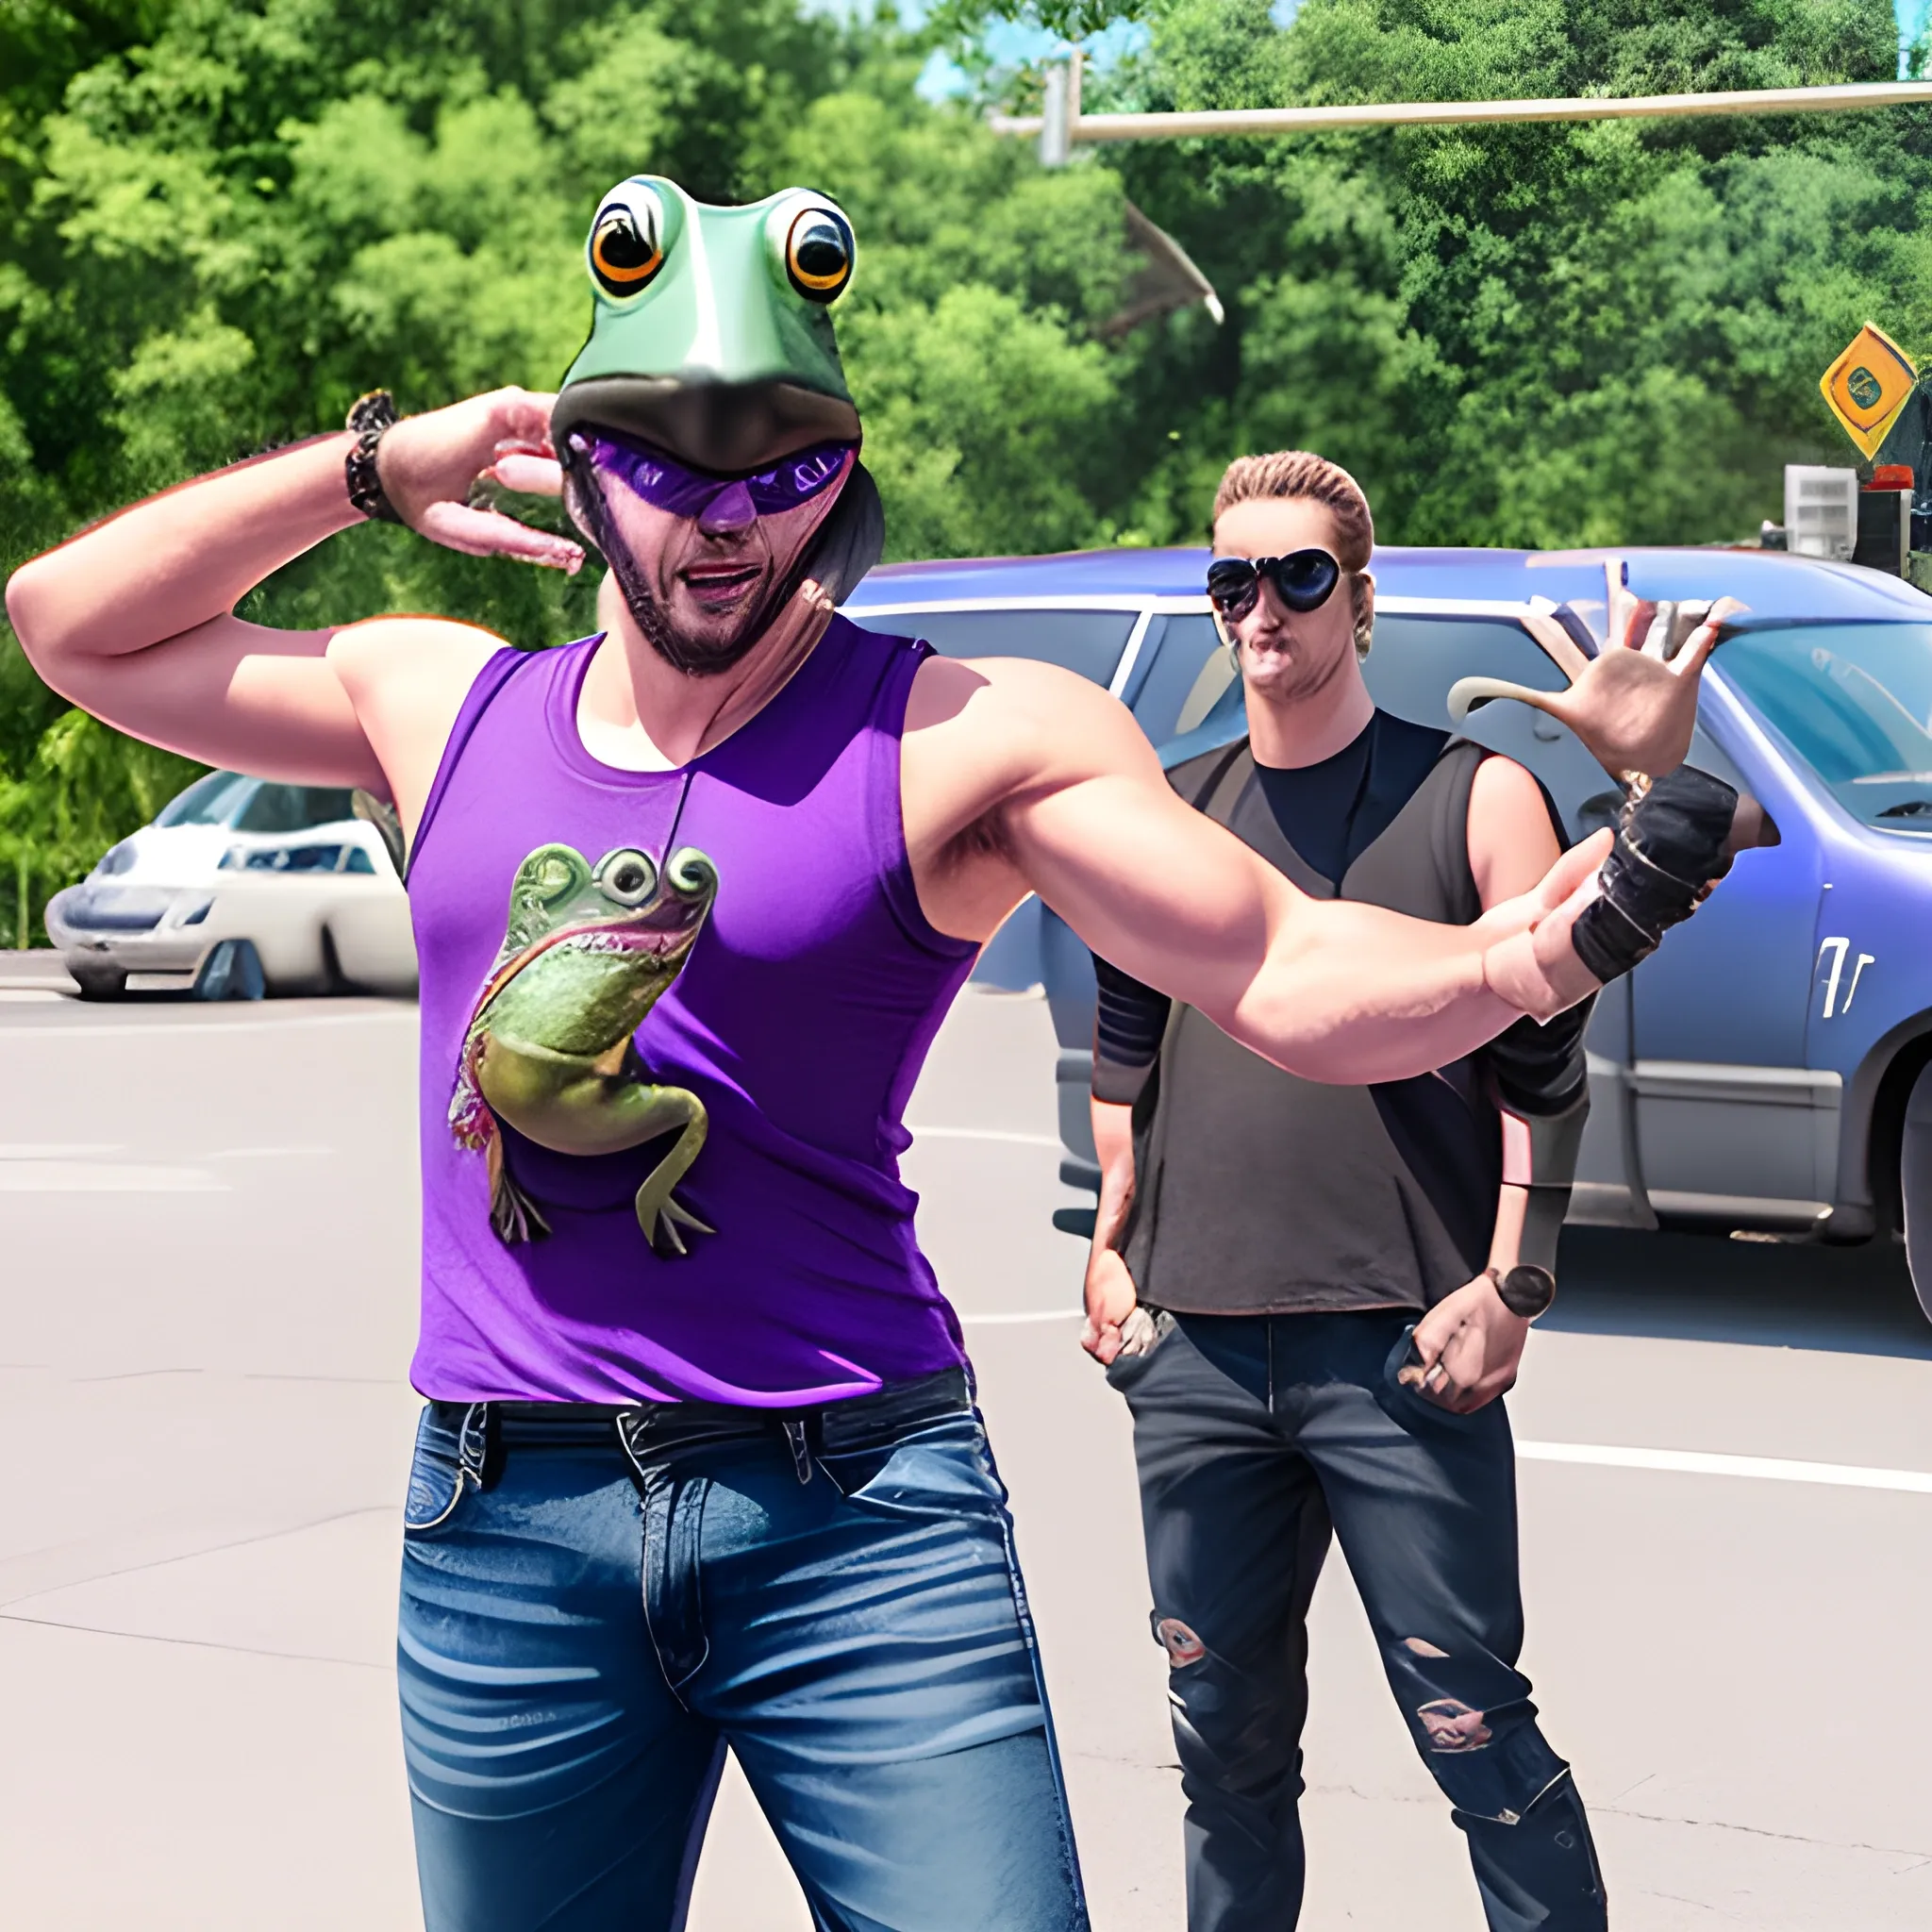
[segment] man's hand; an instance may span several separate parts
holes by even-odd
[[[1085,1321],[1081,1334],[1081,1345],[1104,1366],[1110,1365],[1123,1348],[1123,1327],[1138,1305],[1137,1289],[1120,1252],[1108,1247],[1096,1247],[1090,1256],[1085,1281]]]
[[[1609,598],[1608,641],[1594,658],[1573,663],[1569,653],[1557,654],[1572,680],[1568,690],[1545,692],[1490,677],[1465,677],[1452,687],[1448,702],[1452,721],[1459,724],[1476,704],[1491,698],[1514,698],[1543,711],[1568,725],[1612,775],[1639,773],[1659,777],[1681,764],[1688,754],[1694,725],[1701,673],[1726,620],[1747,608],[1727,596],[1707,607],[1639,600],[1613,581]]]
[[[1469,929],[1482,937],[1485,981],[1491,991],[1516,1009],[1544,1022],[1597,990],[1599,983],[1576,955],[1571,934],[1576,917],[1598,895],[1598,872],[1613,842],[1611,833],[1602,830],[1562,855],[1535,890],[1493,907]]]
[[[439,544],[473,556],[503,555],[575,573],[585,561],[582,547],[566,538],[528,526],[498,511],[472,507],[468,500],[473,485],[486,478],[525,494],[560,495],[562,475],[547,433],[553,396],[509,387],[398,422],[382,436],[376,462],[385,494],[407,525]]]
[[[1462,1415],[1475,1411],[1514,1385],[1530,1324],[1506,1308],[1492,1280],[1485,1274],[1445,1297],[1418,1323],[1413,1338],[1420,1363],[1403,1367],[1397,1378],[1438,1406]]]

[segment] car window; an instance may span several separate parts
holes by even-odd
[[[332,874],[341,869],[344,847],[336,843],[257,847],[234,846],[220,860],[222,870],[270,873]],[[360,848],[351,847],[352,852],[359,853]]]
[[[876,617],[861,610],[845,613],[856,623],[877,633],[923,638],[948,658],[1026,657],[1060,665],[1102,686],[1110,682],[1139,614],[1133,610],[1046,610],[1035,609],[965,610],[934,609]]]
[[[1151,666],[1134,699],[1135,715],[1156,745],[1198,724],[1233,675],[1232,665],[1210,617],[1204,613],[1154,618],[1142,652],[1152,654]]]
[[[1372,648],[1362,669],[1377,706],[1418,723],[1446,725],[1448,691],[1457,680],[1474,675],[1492,676],[1541,690],[1561,690],[1566,680],[1542,650],[1521,625],[1499,619],[1407,613],[1376,615]]]
[[[223,824],[257,780],[220,769],[203,775],[164,807],[154,822],[157,826]]]
[[[1747,630],[1725,641],[1716,660],[1727,684],[1742,694],[1816,773],[1845,809],[1866,823],[1890,830],[1932,830],[1932,626],[1911,624],[1781,625]]]
[[[234,829],[255,833],[289,833],[353,818],[352,791],[345,789],[263,783],[234,820]]]
[[[1378,615],[1363,674],[1377,706],[1417,723],[1449,727],[1448,697],[1451,687],[1462,677],[1486,675],[1538,690],[1560,690],[1567,683],[1563,675],[1523,626],[1504,619],[1403,613]],[[1506,699],[1480,705],[1457,730],[1460,735],[1524,764],[1549,789],[1572,838],[1581,837],[1587,806],[1604,793],[1609,778],[1569,729],[1530,707]]]

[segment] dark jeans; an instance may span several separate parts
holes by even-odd
[[[1455,1808],[1492,1932],[1595,1932],[1606,1924],[1605,1897],[1587,1822],[1567,1769],[1537,1729],[1528,1681],[1514,1668],[1522,1641],[1511,1433],[1500,1400],[1465,1418],[1447,1412],[1394,1380],[1413,1324],[1395,1310],[1271,1317],[1179,1317],[1152,1351],[1108,1370],[1132,1408],[1157,1635],[1170,1657],[1174,1723],[1188,1805],[1186,1838],[1190,1932],[1284,1932],[1297,1922],[1303,1889],[1301,1735],[1307,1709],[1307,1610],[1333,1529],[1364,1602],[1392,1690],[1425,1764]]]
[[[425,1914],[429,1932],[674,1932],[684,1924],[690,1884],[727,1742],[737,1756],[824,1932],[1085,1932],[1087,1924],[1063,1791],[1002,1488],[962,1376],[955,1371],[791,1421],[707,1405],[656,1405],[624,1412],[558,1405],[430,1406],[422,1420],[408,1493],[398,1645],[403,1717]]]

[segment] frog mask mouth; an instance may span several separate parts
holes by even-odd
[[[840,602],[881,556],[885,527],[875,487],[856,456],[833,484],[795,557],[767,546],[774,568],[762,597],[729,637],[685,635],[649,578],[649,559],[631,555],[619,528],[612,486],[629,487],[621,468],[594,460],[597,442],[655,456],[717,484],[753,481],[791,458],[860,441],[859,416],[845,383],[828,308],[849,285],[857,257],[851,222],[827,197],[795,187],[741,208],[701,204],[665,177],[636,175],[606,193],[591,223],[585,257],[594,302],[590,338],[566,375],[552,413],[552,440],[567,471],[566,505],[574,521],[609,563],[641,630],[674,666],[699,675],[724,670],[742,657],[808,578]]]

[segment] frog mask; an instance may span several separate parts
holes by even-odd
[[[594,297],[591,335],[564,379],[552,415],[552,440],[565,466],[570,514],[609,562],[640,627],[663,655],[688,672],[721,670],[744,653],[808,577],[841,600],[878,558],[885,534],[876,491],[856,456],[860,422],[843,377],[828,307],[849,283],[857,253],[850,221],[826,197],[794,187],[743,208],[700,204],[664,177],[636,175],[606,194],[591,224],[585,258]],[[620,532],[612,500],[625,471],[610,459],[614,449],[647,459],[657,454],[701,482],[742,483],[718,513],[743,521],[758,489],[788,459],[837,451],[843,467],[815,502],[771,519],[770,586],[729,645],[686,646]]]

